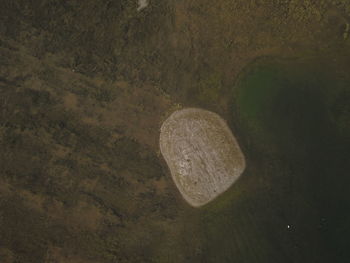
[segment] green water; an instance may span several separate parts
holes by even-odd
[[[193,236],[200,237],[196,244],[198,253],[187,261],[211,262],[346,262],[350,256],[348,248],[350,241],[350,179],[349,175],[350,147],[350,79],[347,74],[350,70],[345,63],[329,60],[310,60],[269,61],[263,60],[250,65],[240,77],[232,92],[232,117],[231,124],[239,140],[247,159],[247,169],[240,179],[229,191],[207,206],[193,213],[197,227]],[[190,225],[184,231],[190,232]]]

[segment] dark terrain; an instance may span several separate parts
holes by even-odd
[[[198,262],[277,263],[346,262],[350,256],[348,248],[350,231],[349,168],[350,113],[349,46],[350,3],[346,0],[195,0],[191,1],[151,0],[149,6],[140,12],[136,12],[137,0],[0,0],[0,263],[21,263]],[[247,170],[229,191],[203,208],[195,209],[186,204],[174,186],[167,167],[159,152],[158,140],[160,124],[173,110],[183,106],[200,107],[216,112],[226,119],[237,137],[247,158]]]

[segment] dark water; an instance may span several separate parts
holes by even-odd
[[[228,192],[212,203],[198,212],[198,222],[202,242],[197,260],[206,262],[346,262],[350,255],[348,248],[350,244],[350,165],[350,78],[347,74],[350,70],[345,63],[332,60],[310,60],[281,61],[273,60],[262,60],[249,66],[239,79],[232,92],[232,124],[248,160],[247,169],[241,178]]]

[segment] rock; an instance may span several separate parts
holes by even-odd
[[[148,0],[138,0],[138,6],[137,11],[140,11],[148,6]]]
[[[216,114],[205,110],[192,108],[188,108],[176,111],[164,122],[161,128],[160,139],[160,149],[163,156],[170,169],[171,175],[177,187],[185,200],[192,206],[197,207],[207,204],[229,188],[239,177],[243,172],[245,168],[245,159],[236,139],[223,119]]]

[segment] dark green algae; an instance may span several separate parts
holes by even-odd
[[[349,66],[345,60],[335,58],[285,59],[271,59],[265,58],[256,61],[243,70],[232,90],[230,125],[238,138],[247,160],[247,169],[238,181],[227,192],[205,207],[193,212],[193,218],[185,229],[192,229],[197,237],[198,254],[190,252],[192,261],[212,262],[345,262],[350,255],[347,249],[350,233],[349,159],[350,153],[350,85]]]

